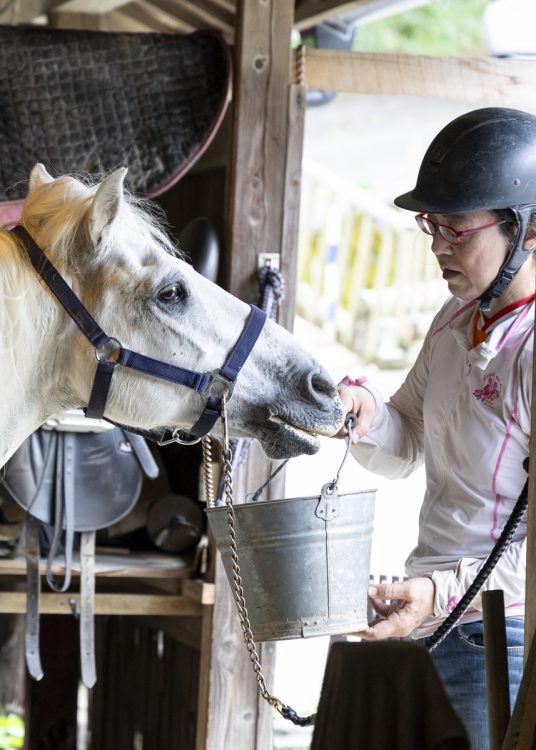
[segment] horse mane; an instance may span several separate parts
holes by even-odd
[[[45,183],[29,193],[23,205],[22,222],[31,232],[33,226],[38,229],[44,249],[53,263],[57,262],[61,266],[76,263],[75,245],[82,239],[80,229],[88,231],[84,221],[101,180],[94,178],[82,178],[71,175],[65,175],[49,183]],[[155,242],[168,254],[179,255],[167,232],[167,224],[162,210],[155,204],[135,197],[126,190],[123,190],[124,199],[111,231],[107,232],[99,248],[104,256],[113,245],[115,229],[124,232],[130,230],[138,237],[151,244]]]
[[[68,174],[36,187],[28,194],[23,206],[22,221],[30,233],[38,235],[40,245],[51,261],[62,273],[67,269],[69,276],[74,273],[80,280],[84,275],[77,250],[77,242],[89,240],[85,219],[99,184],[96,180],[88,181]],[[28,265],[20,262],[20,250],[14,237],[9,231],[0,229],[0,356],[8,356],[14,364],[16,357],[20,365],[20,348],[22,341],[31,348],[33,336],[37,340],[49,329],[59,309],[50,295],[50,303],[44,306],[37,300],[40,289],[33,272],[28,274]],[[143,238],[150,246],[156,244],[167,253],[181,257],[167,233],[162,211],[157,206],[136,198],[125,191],[120,211],[112,227],[100,245],[98,255],[103,258],[117,241],[119,232],[128,236],[132,231],[138,240]],[[29,331],[27,311],[40,304],[38,326]],[[90,268],[92,255],[85,259],[86,268]]]

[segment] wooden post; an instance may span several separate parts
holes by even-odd
[[[482,594],[486,669],[488,719],[490,742],[490,750],[500,750],[504,739],[510,718],[509,678],[508,672],[504,607],[504,596],[502,590],[488,590]]]
[[[531,411],[531,432],[529,450],[530,454],[529,467],[528,503],[527,520],[527,545],[526,568],[526,598],[525,621],[525,662],[528,657],[529,650],[534,640],[536,629],[536,593],[534,589],[534,583],[536,579],[536,400],[534,396],[536,392],[536,358],[533,362],[532,377],[532,391],[533,397]],[[536,331],[534,341],[536,345]]]
[[[302,139],[305,108],[305,89],[300,83],[290,87],[291,44],[294,4],[293,0],[241,0],[238,4],[235,56],[232,139],[228,179],[224,284],[228,290],[245,301],[259,303],[258,271],[259,253],[280,253],[280,265],[286,284],[286,301],[280,311],[279,322],[291,329],[294,313]],[[210,708],[206,742],[206,750],[219,750],[224,747],[272,750],[272,710],[260,695],[238,621],[235,604],[222,566],[219,560],[216,571],[216,600],[214,612],[209,703]],[[240,468],[235,484],[236,498],[243,498],[246,492],[259,486],[269,476],[269,463],[257,444],[252,443],[247,463]],[[270,690],[274,651],[270,643],[259,647],[263,671]],[[274,482],[266,496],[281,496],[282,482]]]
[[[287,288],[294,289],[295,276],[302,138],[305,103],[303,86],[290,87],[291,48],[290,43],[293,15],[293,3],[288,0],[241,0],[236,37],[236,52],[232,148],[229,173],[227,213],[226,288],[241,299],[257,302],[259,293],[257,279],[258,257],[261,252],[281,253],[282,269],[286,276]],[[283,312],[284,322],[290,324],[294,309],[288,297]]]

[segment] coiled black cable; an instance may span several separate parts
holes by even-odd
[[[428,640],[426,648],[430,652],[440,644],[456,625],[473,599],[478,593],[493,570],[501,556],[509,544],[522,519],[528,504],[528,487],[529,479],[527,479],[521,493],[506,523],[500,536],[481,569],[475,578],[473,582],[455,608]],[[528,472],[528,457],[523,461],[523,467]]]

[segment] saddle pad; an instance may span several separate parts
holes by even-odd
[[[198,33],[187,36],[149,33],[117,33],[25,27],[0,26],[0,202],[20,200],[26,195],[29,171],[36,162],[42,162],[53,176],[66,173],[104,173],[120,166],[128,167],[127,181],[130,190],[139,196],[154,197],[174,184],[203,153],[215,134],[227,107],[230,85],[230,54],[227,45],[217,35]]]
[[[143,477],[143,473],[127,436],[117,428],[103,433],[73,433],[50,431],[39,429],[28,438],[9,460],[0,484],[0,494],[4,493],[40,521],[51,526],[55,524],[57,504],[63,501],[63,487],[58,486],[58,481],[63,481],[63,463],[66,450],[71,452],[70,458],[73,466],[74,503],[72,525],[74,531],[88,531],[101,529],[121,519],[132,509],[140,494]],[[65,518],[61,520],[65,529]]]

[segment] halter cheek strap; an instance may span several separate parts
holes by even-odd
[[[536,207],[533,203],[519,206],[511,206],[510,209],[513,213],[518,226],[518,230],[514,241],[501,268],[490,286],[480,298],[479,309],[487,313],[490,309],[492,299],[500,297],[513,280],[523,264],[533,252],[533,250],[525,249],[524,245],[531,216]]]
[[[103,418],[113,375],[117,366],[121,366],[186,387],[207,396],[205,407],[201,415],[190,431],[189,435],[180,439],[180,430],[174,430],[170,440],[161,442],[196,442],[209,432],[221,414],[223,396],[230,398],[237,377],[253,348],[266,321],[266,313],[254,306],[236,343],[222,368],[214,372],[200,373],[160,361],[123,347],[120,342],[104,332],[27,231],[20,224],[11,230],[21,242],[33,267],[96,351],[97,367],[85,416],[92,418]],[[133,432],[143,433],[135,428],[124,427]]]

